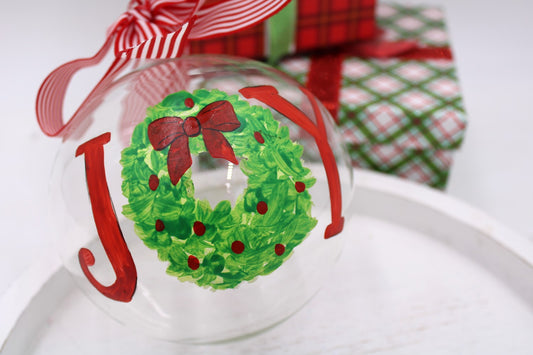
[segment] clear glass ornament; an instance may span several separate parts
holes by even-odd
[[[69,127],[54,167],[51,181],[52,213],[57,230],[59,250],[66,269],[72,274],[76,283],[91,300],[119,322],[152,336],[173,341],[201,343],[231,339],[255,333],[282,321],[302,307],[319,289],[339,256],[344,238],[339,217],[345,217],[337,206],[342,199],[342,210],[346,210],[352,191],[352,171],[339,134],[328,111],[294,81],[278,71],[259,62],[223,56],[187,56],[172,60],[145,61],[127,74],[115,80],[92,102],[88,103],[83,117]],[[134,264],[122,281],[118,275],[125,270],[114,253],[120,234]],[[129,283],[129,291],[121,290],[121,281]],[[192,160],[189,168],[182,162]]]

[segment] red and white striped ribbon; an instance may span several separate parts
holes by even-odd
[[[42,131],[49,136],[58,136],[65,135],[68,127],[101,99],[106,88],[126,66],[130,59],[158,59],[180,57],[187,39],[203,39],[224,35],[244,29],[260,22],[280,11],[291,0],[208,0],[204,7],[205,0],[132,0],[127,11],[108,29],[107,38],[103,46],[93,57],[71,61],[57,68],[45,79],[37,94],[36,109],[37,119]],[[70,80],[81,69],[99,64],[112,46],[116,58],[107,72],[67,123],[63,119],[63,103]]]
[[[181,28],[193,14],[197,11],[197,7],[201,5],[201,1],[175,0],[157,0],[153,1],[147,0],[132,0],[127,11],[119,17],[117,21],[108,29],[108,36],[115,35],[116,37],[114,47],[115,56],[119,56],[124,52],[133,48],[140,44],[153,38],[162,38],[169,34],[175,33],[179,33]]]
[[[190,34],[190,39],[203,39],[215,37],[235,32],[252,26],[270,17],[279,11],[291,1],[289,0],[226,0],[213,5],[200,8],[197,13],[198,19]]]

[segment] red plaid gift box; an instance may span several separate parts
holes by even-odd
[[[299,53],[372,38],[376,35],[375,14],[375,0],[294,0],[275,16],[261,24],[253,26],[237,33],[227,36],[198,41],[190,41],[190,53],[226,54],[274,61],[286,54]]]
[[[377,21],[383,31],[381,39],[347,48],[343,51],[307,57],[302,56],[290,58],[281,62],[280,67],[308,87],[318,96],[337,119],[346,140],[354,166],[371,169],[400,176],[438,188],[445,187],[452,161],[454,151],[460,147],[466,127],[466,118],[445,29],[443,13],[440,9],[432,7],[379,4]],[[357,57],[353,53],[367,57]]]

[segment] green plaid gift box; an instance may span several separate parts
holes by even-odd
[[[436,58],[410,59],[396,57],[381,59],[356,57],[344,54],[339,66],[340,76],[335,108],[328,107],[337,118],[347,144],[354,166],[366,168],[403,177],[438,188],[444,188],[449,174],[454,151],[460,147],[466,127],[466,119],[459,87],[453,63],[449,58],[440,59]],[[418,51],[449,47],[442,11],[435,7],[380,4],[377,10],[377,21],[383,31],[381,41],[392,42],[415,39]],[[280,67],[302,83],[308,85],[312,70],[312,58],[299,56],[281,61]]]

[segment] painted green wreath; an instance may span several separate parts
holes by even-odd
[[[191,94],[183,91],[169,95],[159,104],[149,108],[145,120],[137,125],[131,137],[131,145],[122,151],[122,190],[129,203],[123,206],[123,214],[135,223],[135,230],[146,246],[157,251],[160,260],[170,262],[166,272],[182,281],[191,281],[200,286],[221,289],[233,288],[243,281],[250,281],[261,275],[269,274],[278,268],[316,225],[316,221],[311,215],[312,202],[308,190],[315,182],[310,170],[302,165],[302,146],[290,140],[288,127],[279,125],[268,109],[250,105],[236,95],[230,96],[221,91],[200,89]],[[230,201],[220,201],[213,209],[208,201],[195,199],[195,188],[189,162],[190,156],[203,153],[235,163],[247,177],[247,186],[232,208]]]

